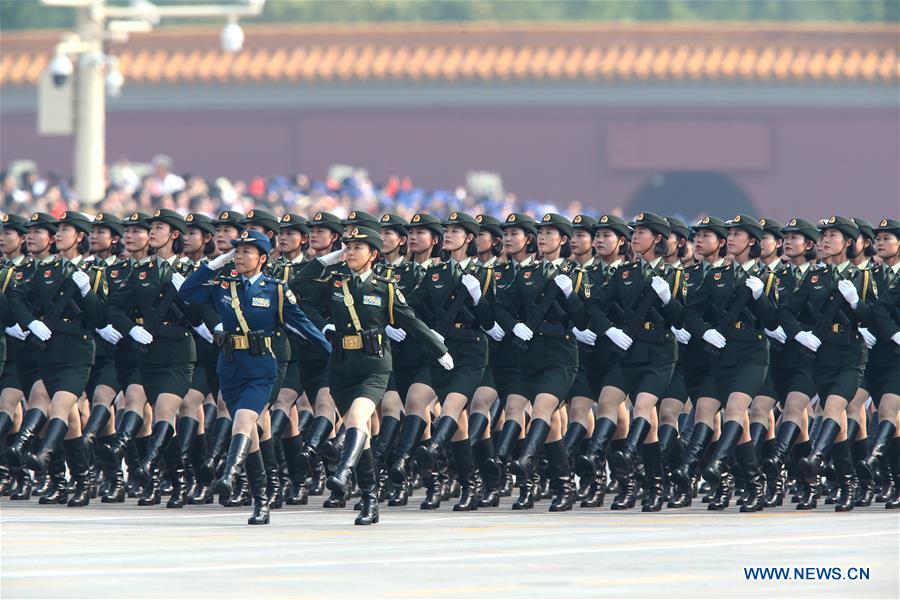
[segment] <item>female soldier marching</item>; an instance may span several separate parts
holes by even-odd
[[[467,406],[481,380],[487,361],[487,337],[481,329],[490,329],[494,323],[491,305],[493,294],[493,268],[481,269],[474,264],[475,242],[480,226],[474,218],[464,213],[452,212],[444,224],[443,249],[450,255],[448,260],[428,269],[424,278],[410,296],[410,306],[420,314],[432,315],[432,330],[444,338],[451,354],[459,357],[459,361],[449,373],[432,367],[432,377],[442,410],[428,445],[419,446],[415,455],[417,465],[427,479],[436,466],[438,454],[450,443],[462,491],[459,503],[454,506],[455,511],[477,510],[477,496],[472,450],[468,433]],[[405,332],[388,326],[388,334],[405,339]]]
[[[277,365],[273,350],[273,330],[281,325],[311,341],[325,354],[331,351],[328,342],[297,306],[293,295],[281,281],[268,278],[261,274],[272,246],[264,233],[244,230],[238,239],[232,241],[233,250],[199,267],[180,288],[179,295],[187,302],[193,304],[209,303],[217,308],[226,336],[218,364],[221,394],[233,419],[232,438],[223,475],[214,484],[214,492],[230,497],[236,477],[246,462],[247,474],[254,500],[254,511],[247,524],[269,524],[269,512],[266,473],[259,447],[257,420],[270,398],[277,375]],[[220,268],[233,258],[238,277],[219,277],[220,285],[206,285]]]
[[[391,350],[383,329],[388,325],[413,334],[438,361],[444,369],[452,370],[453,362],[444,345],[413,312],[405,302],[403,294],[395,289],[394,282],[374,277],[372,268],[382,244],[380,232],[364,227],[355,227],[342,239],[346,246],[346,263],[351,272],[349,276],[336,271],[328,275],[331,290],[330,311],[333,318],[335,347],[329,363],[329,384],[333,398],[347,429],[340,461],[334,473],[327,481],[327,486],[335,495],[345,496],[351,472],[355,470],[362,495],[361,510],[355,524],[368,525],[379,521],[374,464],[369,442],[369,422],[386,389],[391,369]]]

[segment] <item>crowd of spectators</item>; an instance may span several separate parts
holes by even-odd
[[[393,175],[380,182],[374,181],[364,169],[346,168],[320,179],[301,173],[289,176],[256,177],[248,180],[232,179],[222,176],[210,179],[175,170],[168,156],[158,155],[148,164],[120,161],[108,166],[105,196],[100,202],[89,206],[79,202],[70,181],[50,173],[43,174],[36,168],[7,169],[2,174],[2,212],[27,216],[36,210],[58,215],[67,210],[79,210],[91,214],[102,211],[122,216],[135,211],[152,212],[159,208],[173,209],[184,215],[193,212],[215,217],[223,210],[246,212],[254,208],[263,208],[279,216],[287,212],[310,216],[319,211],[328,211],[342,217],[354,210],[363,210],[373,214],[396,213],[408,219],[419,211],[442,217],[454,210],[475,214],[489,214],[502,218],[514,211],[526,212],[537,218],[547,212],[559,212],[570,216],[587,210],[578,201],[561,205],[517,198],[514,193],[478,194],[461,184],[450,190],[426,189],[417,186],[411,177]]]

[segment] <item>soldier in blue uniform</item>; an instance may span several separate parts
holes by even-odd
[[[272,246],[264,233],[245,230],[232,244],[233,250],[199,267],[181,286],[179,294],[186,302],[194,304],[209,303],[217,307],[225,335],[224,345],[218,367],[222,396],[233,419],[232,438],[224,473],[214,484],[214,491],[230,497],[235,479],[245,463],[254,503],[254,511],[248,524],[268,524],[269,518],[266,474],[259,446],[257,420],[269,401],[277,375],[277,364],[273,349],[273,332],[276,327],[284,326],[314,343],[317,349],[327,355],[330,351],[330,344],[299,308],[293,295],[280,280],[271,279],[261,274]],[[238,277],[226,279],[219,277],[220,284],[208,285],[217,270],[233,258]]]

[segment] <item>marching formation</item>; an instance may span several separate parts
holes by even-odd
[[[111,214],[3,215],[0,310],[6,334],[0,337],[0,496],[73,507],[137,499],[138,506],[253,505],[249,524],[268,524],[271,511],[322,495],[325,508],[343,508],[356,497],[357,526],[378,523],[382,506],[405,506],[421,487],[424,511],[450,502],[454,512],[499,506],[500,497],[514,495],[513,510],[536,509],[543,500],[552,512],[601,507],[652,512],[705,502],[710,510],[754,512],[792,502],[800,511],[831,503],[837,512],[877,503],[900,509],[900,220],[887,218],[875,226],[862,219],[834,216],[818,221],[704,217],[693,225],[646,212],[635,218],[510,214],[504,220],[452,211],[446,219],[418,213],[408,220],[393,214],[312,215],[222,212],[216,219],[164,209],[118,218]]]

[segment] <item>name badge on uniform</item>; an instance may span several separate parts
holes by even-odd
[[[271,305],[270,299],[265,297],[253,297],[250,304],[254,307],[269,308]]]
[[[382,301],[381,297],[374,295],[363,295],[363,304],[370,306],[382,306]]]

